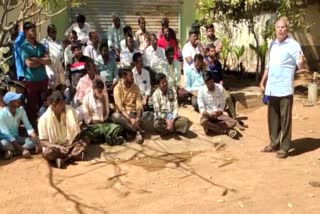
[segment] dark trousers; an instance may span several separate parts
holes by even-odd
[[[30,122],[33,127],[33,128],[37,128],[37,118],[39,110],[42,105],[41,95],[47,92],[48,88],[48,79],[43,81],[32,82],[28,81],[26,83],[26,96],[27,100],[26,111]]]
[[[268,124],[271,147],[275,148],[280,148],[281,150],[288,151],[291,145],[292,123],[292,113],[293,99],[293,95],[283,97],[275,97],[271,96],[269,97],[268,112]]]
[[[191,103],[193,107],[196,112],[199,112],[199,109],[197,100],[197,96],[193,96],[192,94],[191,99]]]
[[[221,115],[215,119],[210,118],[208,115],[204,115],[204,113],[201,117],[200,121],[200,125],[204,127],[205,134],[208,134],[207,131],[211,131],[216,134],[223,134],[228,130],[232,128],[236,125],[236,121],[230,117],[226,115]]]
[[[175,131],[183,134],[187,133],[189,129],[192,124],[187,117],[179,116],[175,119],[174,124],[174,129]],[[154,128],[158,133],[162,134],[166,132],[166,129],[167,125],[165,119],[163,119],[157,118],[159,119],[155,119],[154,124]]]

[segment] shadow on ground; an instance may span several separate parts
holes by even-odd
[[[310,138],[300,138],[302,139],[297,139],[292,141],[292,148],[293,150],[288,154],[291,156],[295,156],[299,155],[316,150],[319,148],[320,148],[320,139]]]

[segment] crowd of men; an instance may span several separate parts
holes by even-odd
[[[57,27],[50,24],[47,29],[47,37],[38,42],[36,36],[36,26],[30,22],[21,23],[17,31],[12,33],[11,40],[14,57],[16,79],[25,83],[25,93],[7,92],[3,97],[4,106],[0,111],[0,148],[4,158],[9,159],[17,153],[28,159],[33,153],[42,152],[44,158],[60,168],[66,163],[83,159],[86,146],[90,143],[107,143],[111,145],[119,145],[134,137],[138,143],[143,143],[145,130],[153,130],[164,136],[170,133],[183,134],[187,133],[192,123],[188,118],[179,115],[179,104],[183,104],[189,100],[196,111],[201,114],[200,123],[205,133],[225,134],[232,138],[237,136],[236,126],[242,130],[247,127],[237,119],[234,101],[225,89],[219,55],[222,49],[222,42],[216,37],[213,24],[206,26],[206,38],[201,42],[199,28],[195,26],[191,28],[188,40],[180,51],[175,31],[169,27],[169,20],[163,17],[159,33],[148,32],[145,17],[139,17],[138,22],[140,28],[134,35],[130,26],[122,26],[119,16],[113,16],[113,24],[108,30],[108,38],[100,38],[97,32],[91,29],[84,16],[79,14],[75,23],[65,32],[66,40],[63,44],[56,39]],[[268,115],[279,116],[276,129],[274,119],[269,119],[269,127],[273,127],[271,136],[272,142],[264,151],[271,152],[280,149],[280,130],[284,128],[291,129],[290,112],[283,113],[292,105],[292,92],[288,89],[284,96],[291,96],[285,99],[272,98],[274,90],[283,91],[268,81],[278,77],[291,74],[289,69],[285,75],[267,71],[261,85],[262,90],[267,80],[267,89],[271,104],[279,105]],[[294,65],[303,63],[295,52],[302,50],[295,42],[290,50],[294,55]],[[284,157],[287,153],[291,132],[287,130],[282,140],[287,141],[281,151]],[[281,46],[283,40],[276,40],[272,47],[272,53],[277,46]],[[23,135],[20,129],[21,121],[27,133]],[[287,20],[279,20],[278,23],[288,26]],[[185,84],[181,83],[182,69],[185,77]],[[183,67],[178,60],[182,53]],[[288,118],[282,122],[283,114]],[[227,106],[229,114],[224,113]],[[277,62],[268,67],[276,66]]]

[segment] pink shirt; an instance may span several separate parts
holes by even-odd
[[[78,83],[76,89],[77,91],[75,95],[75,100],[81,102],[82,104],[83,98],[83,97],[91,91],[92,91],[92,84],[93,80],[90,79],[88,74],[87,74],[81,78]],[[102,78],[98,75],[97,76],[96,74],[94,79],[99,79],[104,82]],[[107,94],[106,87],[105,85],[104,89],[104,93]]]
[[[171,39],[168,43],[166,40],[164,36],[163,36],[159,39],[158,40],[158,46],[163,47],[161,48],[166,49],[166,47],[170,45],[171,46],[174,48],[174,59],[177,60],[178,58],[179,53],[178,52],[178,45],[176,41],[177,40]]]

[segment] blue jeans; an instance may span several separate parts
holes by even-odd
[[[29,151],[34,149],[35,147],[35,143],[28,137],[17,137],[16,140],[16,142],[22,146],[25,149],[29,150]],[[0,150],[3,151],[15,151],[15,149],[11,142],[8,140],[4,139],[0,141]]]

